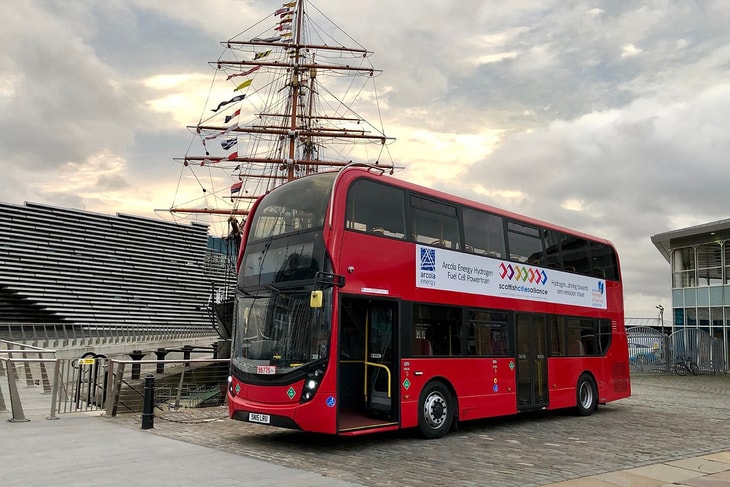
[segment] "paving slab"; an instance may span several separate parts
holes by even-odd
[[[616,486],[625,487],[660,487],[666,483],[664,481],[639,475],[624,471],[618,471],[597,475],[594,477],[609,483],[614,487]]]
[[[652,479],[660,480],[666,482],[680,482],[703,476],[704,474],[696,471],[673,466],[662,463],[659,464],[649,465],[627,470],[629,473]]]
[[[34,420],[22,423],[0,422],[0,459],[1,485],[5,487],[44,487],[50,485],[57,487],[74,487],[108,485],[179,486],[188,485],[240,486],[247,485],[279,487],[285,485],[320,487],[353,487],[357,485],[310,472],[281,466],[156,435],[150,430],[123,428],[101,417],[83,415],[66,415],[60,420]]]
[[[667,462],[667,465],[669,465],[691,470],[707,474],[717,473],[730,470],[730,464],[716,461],[700,457],[692,458],[683,459]]]
[[[686,485],[690,487],[728,487],[730,484],[730,472],[721,472],[723,473],[714,474],[693,479],[685,481]]]

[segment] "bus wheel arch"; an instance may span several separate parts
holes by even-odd
[[[595,379],[589,372],[583,372],[579,377],[576,388],[576,411],[579,416],[588,416],[598,408],[598,390]]]
[[[418,424],[422,437],[429,439],[435,439],[443,437],[451,430],[458,418],[457,410],[458,410],[456,395],[450,384],[442,379],[431,379],[423,388],[420,394],[418,404]]]

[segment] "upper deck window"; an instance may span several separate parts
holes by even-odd
[[[503,219],[499,216],[480,211],[474,210],[470,208],[463,208],[462,216],[463,220],[465,245],[465,250],[481,255],[487,255],[491,257],[501,258],[505,258],[505,244],[503,223]]]
[[[328,203],[336,173],[325,173],[303,178],[285,184],[277,188],[263,198],[254,215],[249,238],[252,241],[274,237],[289,233],[318,229],[323,227]]]
[[[562,260],[564,269],[573,272],[589,275],[593,275],[589,253],[589,244],[587,240],[576,237],[567,236],[561,243]]]
[[[346,229],[371,233],[377,235],[401,239],[405,238],[404,192],[400,189],[364,179],[353,182],[348,194],[346,214]]]
[[[414,240],[419,243],[452,249],[462,249],[459,235],[459,223],[456,206],[414,195],[411,195],[410,200],[412,214],[411,229]]]
[[[591,264],[591,274],[597,277],[613,280],[619,280],[618,264],[614,250],[610,246],[595,242],[590,242]]]
[[[539,229],[534,227],[512,221],[509,221],[507,226],[508,236],[508,246],[510,255],[510,259],[535,265],[540,263],[543,255],[543,244]]]

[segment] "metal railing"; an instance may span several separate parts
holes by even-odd
[[[56,348],[91,346],[106,343],[134,343],[167,340],[182,340],[201,337],[218,336],[217,332],[212,326],[189,326],[167,325],[159,326],[137,325],[89,325],[48,323],[44,324],[10,323],[1,323],[0,328],[0,339],[11,341],[29,343],[46,348],[52,346]]]
[[[49,412],[45,419],[58,419],[58,414],[95,411],[112,416],[122,413],[137,413],[142,411],[143,383],[146,375],[155,375],[155,404],[158,410],[164,409],[178,411],[188,408],[198,408],[223,404],[226,390],[229,359],[201,358],[190,358],[187,351],[180,351],[184,358],[161,360],[116,360],[89,352],[76,359],[60,359],[55,356],[57,350],[45,349],[22,343],[0,340],[0,378],[7,377],[7,381],[0,381],[0,412],[8,412],[5,397],[9,396],[12,413],[11,422],[28,422],[24,408]],[[47,372],[49,368],[53,369],[50,376]]]
[[[59,363],[55,355],[55,350],[41,348],[21,343],[0,339],[0,344],[5,349],[0,349],[0,376],[6,375],[11,406],[12,416],[10,422],[23,422],[27,421],[17,385],[21,378],[17,370],[16,363],[22,367],[27,388],[38,385],[42,387],[43,393],[51,393],[51,413],[48,419],[54,419],[56,393],[55,388],[58,382]],[[7,411],[1,387],[0,389],[0,411]],[[53,364],[53,386],[47,372],[46,364]],[[39,379],[34,378],[33,365],[37,366]]]
[[[155,375],[154,405],[157,410],[203,407],[222,404],[225,398],[229,359],[178,359],[176,360],[147,360],[143,361],[127,360],[108,360],[107,365],[107,375],[106,390],[109,394],[106,404],[106,415],[115,416],[120,413],[142,413],[144,394],[143,389],[143,379],[148,375]],[[160,366],[164,366],[166,371],[161,370]],[[133,372],[129,369],[139,367]]]
[[[697,328],[686,328],[680,329],[669,335],[664,334],[650,327],[635,327],[627,329],[629,360],[631,372],[642,373],[657,373],[670,374],[675,373],[675,364],[683,358],[697,365],[695,371],[699,374],[721,374],[726,372],[727,368],[724,362],[724,345],[722,341]]]

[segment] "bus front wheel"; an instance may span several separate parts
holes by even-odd
[[[421,433],[425,438],[430,439],[441,438],[450,430],[454,417],[454,404],[449,389],[441,382],[435,381],[426,385],[420,396],[419,403],[419,428]]]
[[[589,416],[597,408],[598,394],[595,383],[591,377],[587,374],[582,374],[578,380],[577,391],[577,413],[581,416]]]

